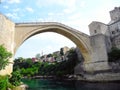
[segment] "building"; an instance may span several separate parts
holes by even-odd
[[[116,47],[120,49],[120,7],[115,7],[114,10],[110,11],[110,13],[111,21],[107,24],[106,24],[100,22],[94,21],[90,24],[89,25],[90,36],[93,37],[103,34],[102,35],[106,36],[105,37],[101,39],[105,40],[105,47],[107,50],[108,53],[110,51],[112,47]],[[100,42],[100,37],[99,40]]]
[[[112,44],[112,46],[114,46],[120,49],[120,7],[115,7],[114,10],[110,11],[111,20],[109,24],[108,25],[109,30],[110,32],[110,36]]]
[[[63,53],[65,54],[71,49],[66,46],[61,49],[63,49]]]
[[[34,57],[32,58],[32,62],[39,62],[40,60]]]

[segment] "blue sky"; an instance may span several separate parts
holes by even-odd
[[[120,5],[120,0],[1,0],[0,8],[0,12],[5,15],[14,22],[55,22],[59,22],[69,26],[87,34],[89,34],[88,25],[93,21],[99,21],[107,24],[110,20],[110,18],[109,11],[114,9],[114,7],[119,7]],[[15,56],[16,57],[34,57],[37,53],[41,53],[41,52],[45,53],[49,53],[54,51],[59,50],[59,48],[64,46],[75,47],[75,44],[68,39],[61,35],[53,33],[43,33],[32,37],[29,39],[24,43],[21,46],[18,50]]]

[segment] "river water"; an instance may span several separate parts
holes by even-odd
[[[22,81],[30,87],[26,90],[120,90],[120,83],[92,83],[77,81],[59,81],[53,80],[39,79],[25,79]]]

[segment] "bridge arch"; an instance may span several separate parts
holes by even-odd
[[[16,26],[16,34],[20,34],[19,31],[19,30],[23,30],[21,37],[20,37],[17,35],[15,35],[15,38],[17,38],[19,42],[15,42],[16,46],[14,50],[16,53],[17,48],[28,39],[33,36],[37,34],[43,33],[46,32],[54,32],[62,35],[68,38],[76,44],[76,45],[80,50],[82,54],[85,61],[86,62],[87,62],[91,59],[90,56],[90,49],[88,43],[89,42],[86,42],[84,38],[83,39],[82,33],[78,32],[80,31],[72,30],[72,28],[61,25],[63,24],[59,25],[53,24],[54,25],[44,26],[43,24],[43,27],[39,26],[35,26],[37,27],[33,29],[29,28],[28,23],[27,25],[25,24],[19,24],[17,25]],[[85,36],[84,37],[85,37],[89,38],[88,37],[87,35]]]

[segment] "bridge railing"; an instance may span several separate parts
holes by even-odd
[[[21,25],[43,25],[41,26],[50,25],[56,25],[61,26],[70,30],[75,31],[80,34],[88,37],[88,35],[82,32],[81,31],[68,26],[59,22],[22,22],[18,23],[14,23],[18,26]]]

